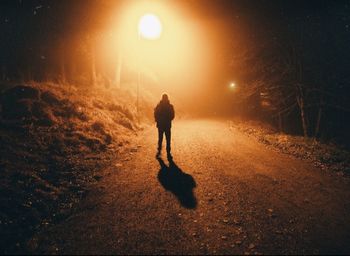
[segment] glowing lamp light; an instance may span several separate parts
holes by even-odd
[[[159,38],[161,34],[162,30],[162,25],[160,20],[156,15],[152,14],[144,14],[140,19],[138,26],[139,35],[147,39],[154,40]]]
[[[235,87],[237,85],[233,82],[231,82],[229,87],[231,88],[231,89]]]

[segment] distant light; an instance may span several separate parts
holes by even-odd
[[[141,17],[141,18],[138,25],[139,33],[144,38],[153,40],[159,38],[161,34],[162,30],[162,25],[160,20],[156,15],[152,14],[146,14]]]
[[[230,88],[233,88],[237,85],[233,82],[230,83]]]

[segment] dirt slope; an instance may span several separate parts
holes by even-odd
[[[126,92],[111,89],[79,87],[47,83],[31,83],[24,85],[13,86],[1,93],[0,98],[0,253],[25,253],[32,245],[26,241],[36,232],[53,223],[60,222],[69,216],[79,202],[87,193],[89,184],[97,182],[102,176],[98,173],[118,157],[119,152],[128,147],[129,137],[134,135],[137,128],[135,115],[133,111],[132,97]]]
[[[271,150],[221,121],[199,120],[175,122],[173,130],[173,164],[169,164],[163,155],[162,161],[155,158],[156,131],[154,127],[145,130],[136,143],[132,153],[124,154],[121,161],[104,170],[103,177],[86,198],[75,215],[57,225],[52,225],[47,231],[33,238],[33,253],[130,254],[241,254],[245,253],[286,254],[350,253],[350,224],[348,220],[350,209],[349,201],[350,195],[349,180],[329,172],[325,172],[315,168],[309,163]]]

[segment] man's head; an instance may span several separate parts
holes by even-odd
[[[162,101],[169,101],[168,95],[164,93],[162,96]]]

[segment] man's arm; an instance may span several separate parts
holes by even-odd
[[[154,109],[154,116],[155,122],[158,122],[159,112],[158,104]]]
[[[175,113],[173,105],[171,105],[170,111],[171,109],[170,115],[171,113],[170,117],[171,115],[171,120],[173,120],[175,116]]]

